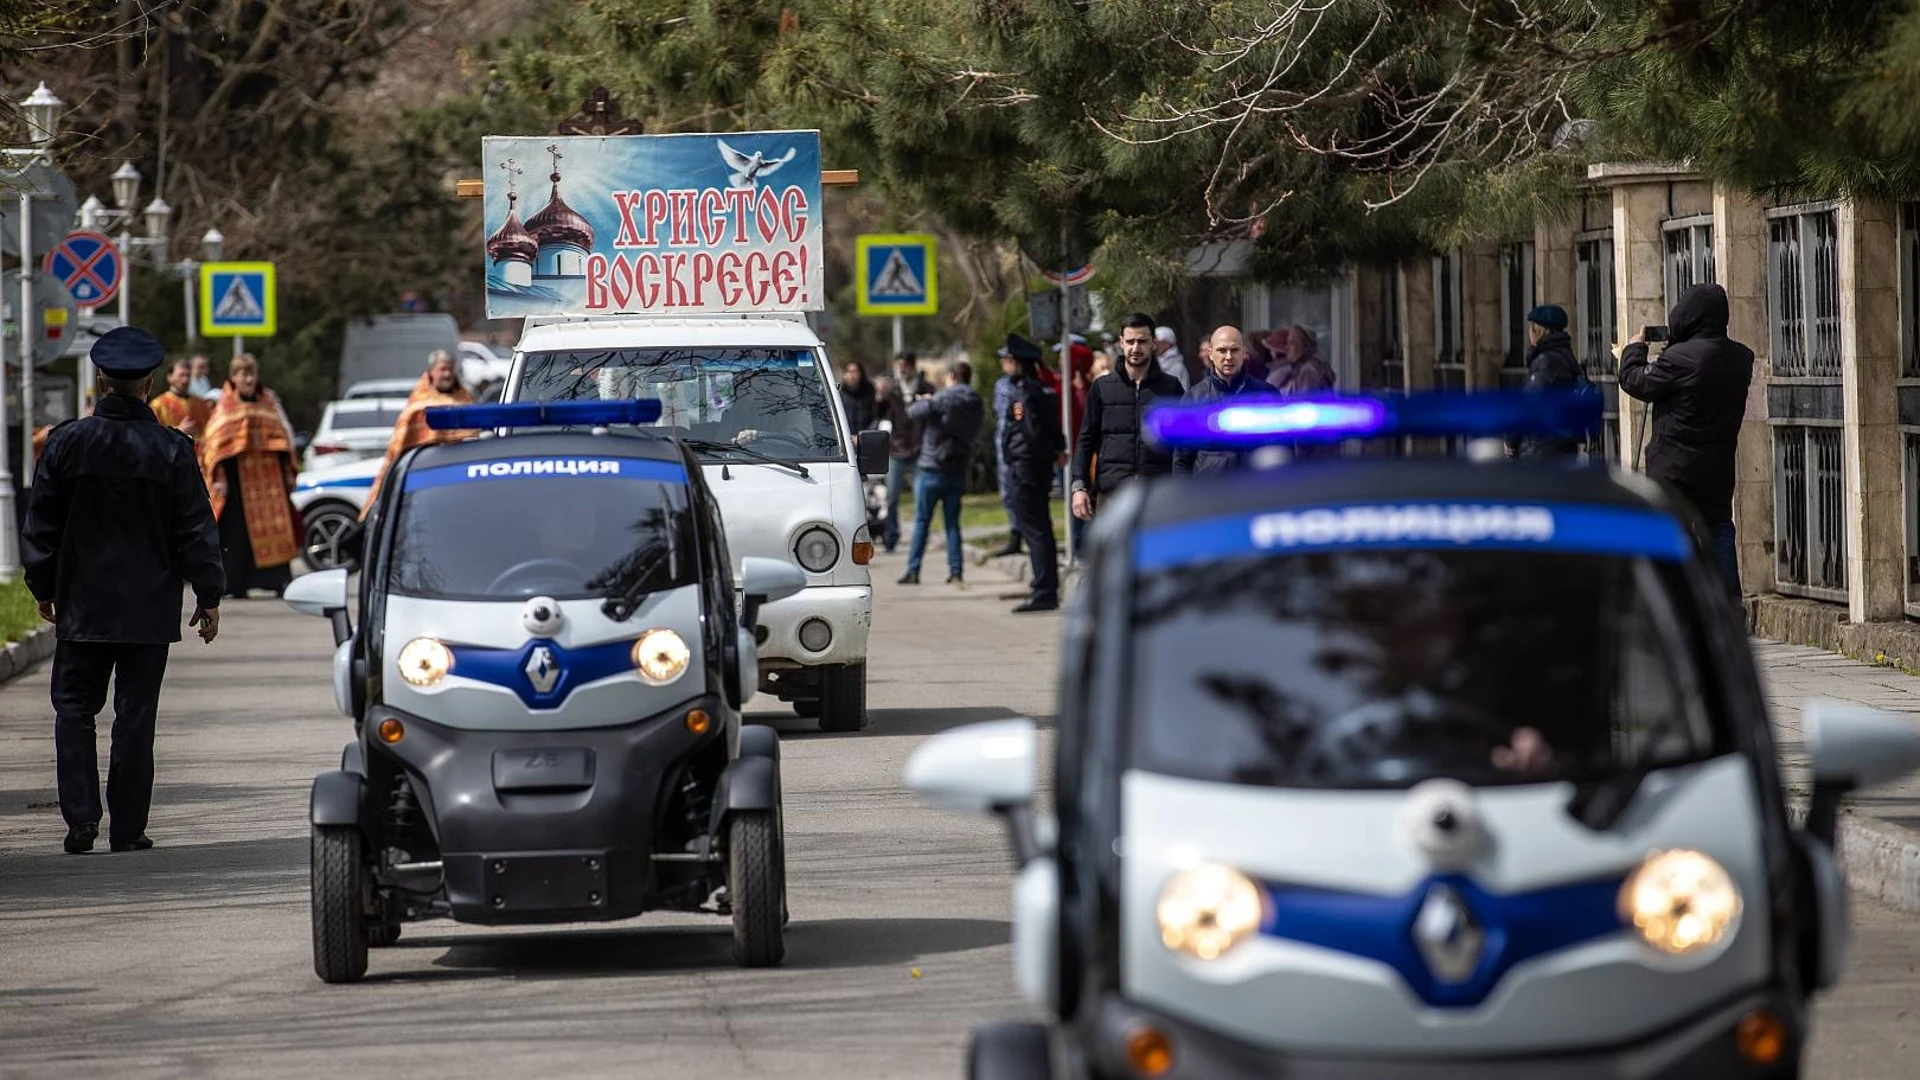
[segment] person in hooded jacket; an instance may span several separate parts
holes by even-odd
[[[1532,309],[1527,317],[1530,346],[1527,355],[1529,369],[1524,387],[1529,393],[1571,389],[1579,385],[1582,373],[1573,351],[1571,338],[1567,331],[1569,317],[1565,309],[1557,305],[1541,305]],[[1509,438],[1507,445],[1509,456],[1532,460],[1560,460],[1574,458],[1580,450],[1580,440],[1570,436],[1530,436]]]
[[[1669,314],[1669,344],[1652,359],[1643,333],[1635,335],[1623,350],[1619,381],[1621,392],[1651,405],[1652,440],[1645,455],[1647,474],[1670,485],[1691,503],[1711,532],[1716,562],[1737,599],[1740,594],[1736,540],[1732,509],[1738,436],[1745,411],[1754,358],[1752,349],[1728,338],[1729,306],[1725,291],[1715,283],[1688,288]]]
[[[1093,381],[1072,458],[1070,491],[1072,513],[1079,521],[1092,520],[1097,503],[1130,478],[1163,475],[1171,470],[1171,456],[1143,435],[1143,416],[1154,400],[1180,401],[1184,393],[1180,383],[1157,365],[1153,356],[1153,321],[1148,315],[1138,313],[1127,316],[1122,327],[1123,366]]]
[[[1282,346],[1275,351],[1269,344],[1271,362],[1264,381],[1285,397],[1333,392],[1337,379],[1331,364],[1318,353],[1316,337],[1304,326],[1294,325],[1275,332],[1268,342],[1279,341]]]
[[[857,362],[849,362],[844,366],[842,383],[840,389],[851,430],[856,433],[873,428],[876,422],[876,387],[868,377],[863,366]]]
[[[1210,404],[1230,398],[1269,399],[1277,397],[1277,393],[1267,384],[1252,378],[1244,368],[1247,350],[1241,331],[1231,326],[1223,326],[1214,331],[1209,344],[1210,368],[1207,375],[1187,392],[1184,399],[1188,404]],[[1250,454],[1244,451],[1196,450],[1183,449],[1173,453],[1172,471],[1176,476],[1236,471],[1246,468]]]

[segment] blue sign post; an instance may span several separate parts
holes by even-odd
[[[126,263],[109,236],[90,230],[78,230],[68,234],[47,253],[44,270],[63,284],[78,305],[84,308],[94,308],[103,305],[114,296],[123,283]]]
[[[857,312],[863,315],[888,315],[893,317],[893,344],[896,355],[904,348],[903,316],[937,314],[937,239],[930,235],[867,234],[856,237]]]

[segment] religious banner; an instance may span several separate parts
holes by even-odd
[[[817,130],[723,134],[538,137],[489,137],[484,140],[487,313],[490,318],[635,314],[683,315],[822,310],[826,307],[822,245],[820,144]]]

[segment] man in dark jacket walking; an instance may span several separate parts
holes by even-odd
[[[1172,471],[1172,456],[1142,435],[1142,418],[1153,400],[1180,400],[1184,392],[1180,382],[1160,368],[1153,357],[1154,327],[1151,317],[1137,313],[1126,317],[1121,330],[1122,367],[1095,380],[1090,389],[1071,469],[1071,508],[1076,519],[1092,520],[1097,503],[1129,478],[1158,476]]]
[[[1557,305],[1541,305],[1532,309],[1527,316],[1527,328],[1530,345],[1527,355],[1528,368],[1525,388],[1529,393],[1571,389],[1579,385],[1583,376],[1567,330],[1569,317],[1565,309]],[[1529,436],[1508,439],[1508,455],[1531,460],[1567,460],[1578,455],[1581,440],[1571,436]]]
[[[73,855],[92,850],[102,815],[96,752],[96,721],[113,683],[115,712],[106,795],[112,851],[151,848],[146,831],[154,778],[153,751],[158,698],[170,644],[179,641],[183,581],[192,585],[198,603],[189,621],[209,644],[218,633],[218,605],[226,587],[219,535],[191,438],[159,422],[147,404],[153,371],[164,357],[160,343],[144,331],[126,326],[109,331],[93,345],[90,356],[98,371],[98,403],[92,415],[55,427],[37,464],[21,537],[25,581],[57,636],[51,675],[59,802],[68,830],[63,847]]]
[[[1253,400],[1277,398],[1277,394],[1270,386],[1251,377],[1244,369],[1247,349],[1240,331],[1232,326],[1221,326],[1210,338],[1210,369],[1206,377],[1187,391],[1184,401],[1194,404],[1206,404],[1233,398]],[[1242,451],[1180,450],[1173,453],[1172,472],[1177,475],[1186,475],[1236,471],[1245,468],[1250,455]]]
[[[875,422],[889,431],[889,466],[886,478],[887,517],[881,542],[887,553],[895,552],[900,538],[899,509],[902,492],[915,475],[915,462],[921,451],[923,423],[908,416],[908,403],[919,395],[923,385],[912,353],[903,353],[896,361],[896,374],[880,379],[877,388]]]
[[[1647,342],[1638,333],[1623,350],[1618,384],[1623,393],[1652,405],[1652,440],[1646,455],[1647,474],[1672,486],[1692,504],[1712,533],[1715,560],[1737,599],[1740,594],[1736,539],[1732,511],[1737,440],[1745,410],[1754,357],[1751,349],[1726,337],[1729,318],[1728,297],[1718,284],[1690,287],[1669,312],[1669,343],[1657,358],[1649,359]]]
[[[900,584],[918,584],[929,530],[936,502],[941,508],[948,550],[949,584],[963,583],[963,553],[960,520],[971,454],[984,421],[984,407],[971,385],[972,369],[966,361],[956,361],[948,370],[945,387],[936,395],[922,395],[906,409],[908,417],[924,424],[915,488],[915,526],[909,546],[907,567]]]
[[[1010,396],[1004,412],[996,418],[1003,433],[1004,458],[1012,487],[1014,525],[1024,542],[1031,562],[1030,594],[1025,601],[1013,609],[1017,613],[1052,611],[1059,607],[1057,550],[1049,504],[1056,462],[1063,454],[1065,443],[1060,424],[1060,399],[1037,377],[1041,356],[1039,347],[1016,334],[1008,336],[1006,348],[1017,367],[1012,376]]]

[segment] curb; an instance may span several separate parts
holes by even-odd
[[[1905,913],[1920,914],[1920,833],[1844,810],[1837,829],[1836,857],[1851,892],[1871,898]]]
[[[0,654],[0,685],[27,673],[53,654],[55,642],[54,627],[44,626],[30,632],[19,641],[7,644]]]

